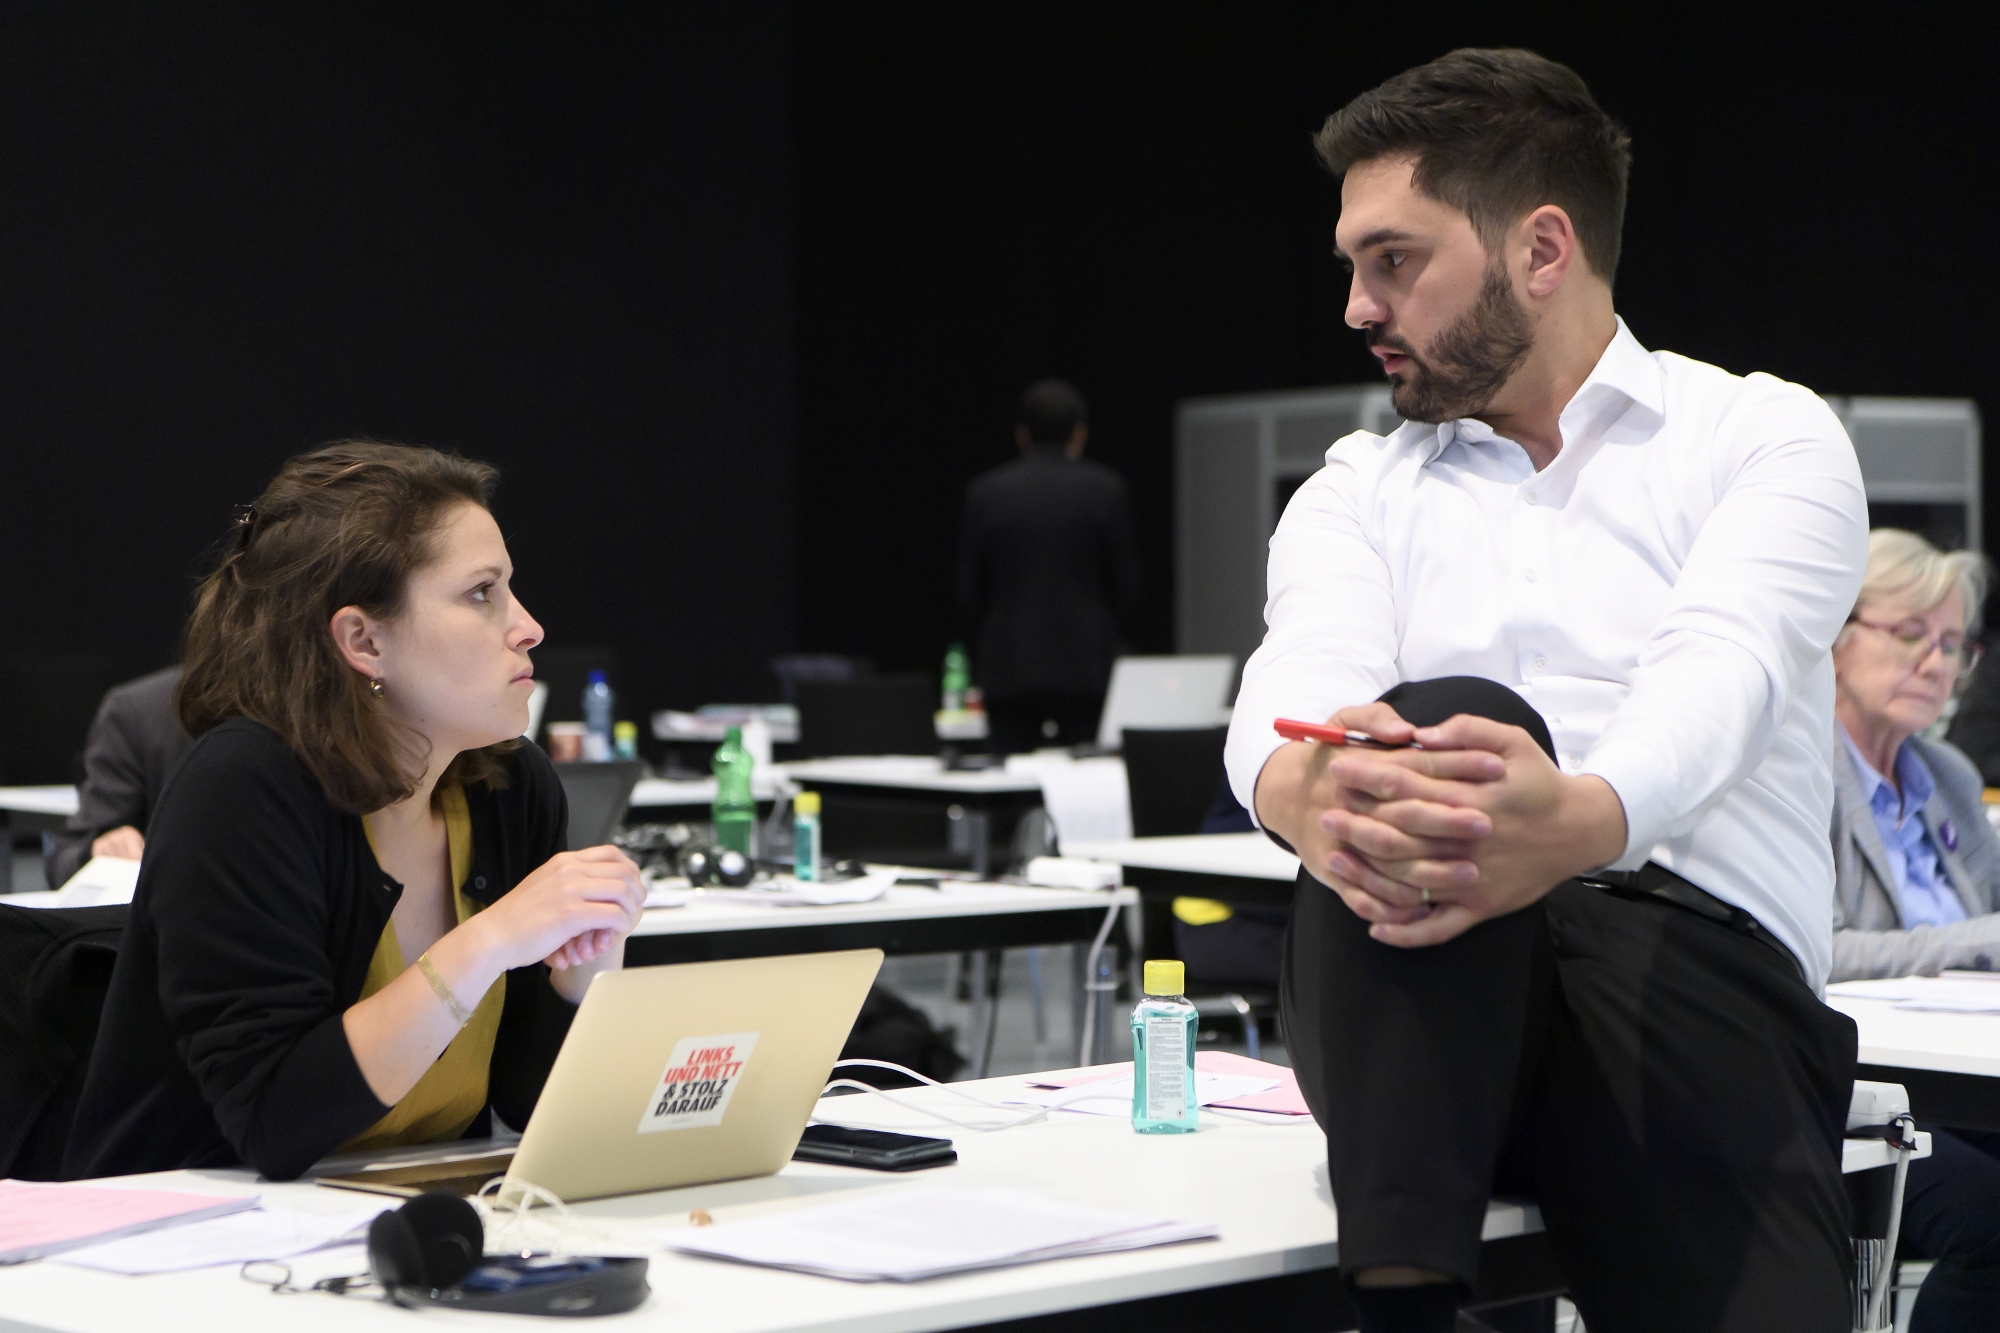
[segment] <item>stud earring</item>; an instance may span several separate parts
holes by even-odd
[[[368,687],[372,696],[377,699],[385,698],[385,688],[382,678],[370,678]]]

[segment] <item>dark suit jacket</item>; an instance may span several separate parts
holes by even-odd
[[[91,842],[103,833],[128,824],[144,833],[167,780],[192,744],[174,713],[173,694],[182,671],[177,665],[114,687],[106,694],[90,730],[84,753],[85,778],[79,788],[79,812],[67,821],[68,834],[52,837],[43,862],[49,888],[59,888],[89,859]]]
[[[974,631],[974,675],[990,698],[1040,691],[1104,692],[1119,645],[1120,620],[1130,614],[1139,578],[1136,543],[1123,480],[1110,469],[1092,461],[1070,459],[1059,446],[1035,446],[1013,461],[978,476],[968,488],[961,531],[957,581],[962,614]]]

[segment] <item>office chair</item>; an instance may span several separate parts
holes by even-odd
[[[0,1178],[48,1181],[63,1179],[62,1161],[129,909],[125,906],[32,909],[0,904]]]
[[[1124,729],[1120,735],[1131,805],[1133,837],[1199,835],[1222,773],[1226,726],[1189,729]],[[1261,1057],[1260,1019],[1278,1014],[1277,995],[1271,988],[1237,977],[1202,976],[1191,966],[1188,973],[1189,998],[1204,1018],[1226,1016],[1239,1022],[1250,1058]],[[1148,896],[1142,904],[1142,938],[1147,957],[1179,957],[1170,898]],[[1205,983],[1211,989],[1197,996],[1195,983]]]
[[[568,848],[575,850],[605,844],[626,813],[636,784],[645,774],[645,765],[638,761],[568,762],[555,764],[568,804]]]
[[[936,679],[928,673],[899,673],[856,677],[848,680],[798,680],[797,687],[800,716],[800,754],[804,757],[820,757],[895,754],[930,755],[939,751],[933,716],[938,700]]]

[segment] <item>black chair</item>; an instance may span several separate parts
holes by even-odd
[[[129,909],[124,906],[32,909],[0,904],[0,1179],[61,1180],[62,1161]]]
[[[568,809],[568,847],[574,850],[606,844],[628,809],[635,786],[645,775],[645,765],[638,761],[613,761],[609,762],[563,762],[555,765],[567,799]]]
[[[1121,737],[1135,838],[1201,834],[1222,773],[1227,727],[1189,729],[1126,729]],[[1261,1057],[1261,1019],[1278,1015],[1277,995],[1270,987],[1239,977],[1203,975],[1199,959],[1187,959],[1189,998],[1205,1018],[1227,1016],[1240,1024],[1249,1056]],[[1142,903],[1142,947],[1150,958],[1180,957],[1170,895],[1148,895]],[[1196,995],[1199,982],[1207,989]]]
[[[933,715],[938,703],[936,679],[928,673],[900,673],[857,677],[849,680],[800,680],[797,685],[800,716],[800,755],[807,757],[896,754],[915,755],[936,754],[939,749]]]

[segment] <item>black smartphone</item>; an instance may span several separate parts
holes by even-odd
[[[793,1155],[794,1159],[889,1171],[911,1171],[953,1163],[958,1159],[951,1140],[824,1124],[808,1125]]]

